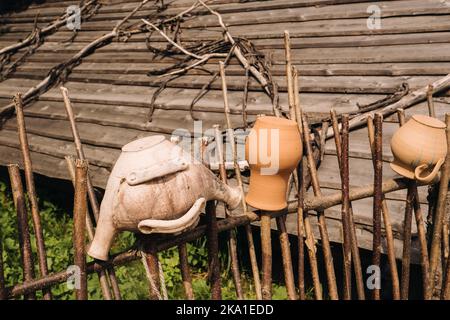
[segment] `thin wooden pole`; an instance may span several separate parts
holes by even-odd
[[[441,293],[441,300],[450,300],[450,258],[448,258],[446,264],[446,270],[444,275],[443,286]]]
[[[411,261],[411,226],[412,222],[413,200],[413,187],[411,183],[408,187],[406,203],[405,210],[405,214],[403,230],[403,242],[402,265],[401,288],[401,300],[408,300],[409,296],[410,265]]]
[[[207,231],[208,249],[209,273],[209,277],[211,289],[211,299],[216,300],[221,300],[222,298],[221,288],[220,265],[219,257],[218,252],[218,233],[216,215],[216,206],[214,201],[207,201],[206,206]]]
[[[110,280],[111,288],[114,295],[114,299],[117,300],[122,300],[120,289],[118,284],[118,280],[115,273],[113,268],[111,268],[109,274],[108,273]],[[107,280],[106,276],[105,279],[106,280]],[[112,296],[110,299],[111,300]]]
[[[354,267],[355,276],[357,291],[357,295],[359,300],[365,300],[365,289],[362,270],[361,261],[360,257],[355,225],[354,223],[352,203],[350,201],[349,206],[349,210],[351,243],[352,259]],[[339,126],[336,112],[333,108],[330,112],[331,120],[332,127],[334,132],[334,137],[338,162],[341,174],[343,173],[341,167],[342,169],[342,145],[341,138],[339,132]],[[341,179],[343,178],[341,175]]]
[[[299,288],[300,300],[304,294],[301,288],[305,284],[301,282],[304,277],[304,254],[303,252],[305,243],[307,250],[309,259],[311,275],[313,283],[315,299],[318,300],[322,300],[322,287],[320,282],[316,252],[316,243],[308,215],[304,208],[305,181],[304,176],[304,158],[303,156],[295,173],[293,174],[297,174],[297,190],[298,194],[297,211],[297,225],[299,241],[299,255]],[[303,138],[303,133],[302,112],[300,103],[298,70],[294,66],[292,74],[294,85],[294,108],[295,116],[300,134]]]
[[[424,297],[427,300],[432,298],[427,295],[427,287],[429,284],[429,267],[428,246],[427,242],[425,226],[422,213],[416,181],[411,180],[408,184],[408,192],[412,192],[412,204],[414,211],[414,215],[416,223],[418,236],[420,244],[422,278]],[[400,127],[405,124],[405,114],[403,109],[398,109],[397,112]],[[408,194],[407,197],[408,200]]]
[[[342,177],[341,181],[342,191],[342,215],[343,237],[343,253],[344,271],[343,296],[344,300],[351,300],[351,286],[352,278],[351,274],[352,262],[351,242],[352,242],[351,236],[350,213],[349,188],[349,161],[348,157],[349,149],[349,119],[348,115],[342,115],[342,132],[341,165],[341,170]]]
[[[75,290],[77,300],[88,300],[87,285],[86,260],[85,241],[87,202],[87,172],[88,166],[86,161],[80,160],[76,160],[75,185],[74,208],[73,217],[74,223],[73,230],[74,252],[74,265],[78,267],[78,273],[77,275],[79,278],[77,282],[80,285]]]
[[[230,111],[228,103],[227,87],[224,64],[221,62],[219,62],[222,84],[222,88],[224,104],[224,111],[226,119],[228,137],[231,145],[233,158],[233,163],[237,182],[242,194],[242,208],[244,213],[248,214],[247,204],[246,204],[243,184],[240,169],[237,160],[237,152],[235,142],[236,142],[232,128],[230,118]],[[256,299],[258,300],[262,300],[262,289],[257,259],[252,230],[250,225],[246,224],[244,228],[246,233],[253,278],[255,287]]]
[[[160,280],[159,273],[160,275],[158,255],[154,241],[156,240],[152,237],[144,238],[144,242],[143,249],[144,249],[143,256],[143,264],[145,268],[149,284],[149,296],[151,300],[162,300],[160,289]]]
[[[434,104],[433,97],[434,88],[432,84],[428,85],[428,90],[426,95],[427,97],[427,103],[429,115],[431,117],[436,117]]]
[[[262,266],[262,296],[263,300],[271,300],[272,296],[272,258],[271,235],[271,216],[262,211],[261,214],[261,223],[260,227],[261,237]]]
[[[23,160],[25,174],[26,186],[31,209],[33,223],[35,232],[37,252],[41,276],[44,277],[48,275],[48,270],[45,245],[43,235],[39,210],[33,177],[33,173],[32,164],[29,147],[23,110],[23,102],[20,92],[14,96],[14,102],[16,114],[18,131]],[[50,288],[43,291],[45,301],[46,300],[51,300],[52,296]]]
[[[19,244],[23,269],[23,278],[24,282],[28,282],[35,278],[34,262],[33,259],[28,221],[28,215],[25,203],[25,198],[19,167],[17,164],[9,164],[8,169],[15,208],[17,213],[18,231]],[[25,299],[33,300],[37,298],[34,293],[24,296]]]
[[[338,299],[338,294],[332,254],[329,239],[324,211],[318,211],[317,213],[319,224],[319,228],[321,236],[323,253],[327,276],[327,280],[330,297],[333,301]],[[311,143],[310,129],[305,115],[302,113],[303,129],[304,143],[307,156],[308,166],[311,178],[314,195],[318,197],[322,196],[318,179],[317,171],[313,157]]]
[[[228,238],[231,262],[231,267],[236,293],[238,300],[243,300],[244,296],[241,283],[239,263],[237,249],[237,242],[235,230],[231,230],[228,234]],[[224,160],[223,147],[223,143],[222,134],[220,130],[220,125],[217,124],[213,126],[215,132],[216,148],[216,153],[218,160],[220,177],[223,183],[227,184],[227,178]],[[227,217],[230,216],[229,211],[225,205],[225,213]]]
[[[190,267],[188,261],[187,243],[182,243],[177,246],[180,262],[180,267],[182,278],[186,299],[191,300],[195,300],[193,289],[191,273]],[[204,139],[204,137],[199,138],[200,144],[199,142],[200,156],[200,162],[204,164],[204,159],[203,155],[207,145],[207,139]],[[170,138],[172,143],[177,144],[180,142],[180,138],[178,136],[174,136]],[[193,153],[194,158],[195,156],[195,144],[194,142]]]
[[[195,300],[192,283],[192,279],[188,262],[187,247],[186,243],[184,243],[178,246],[178,250],[180,261],[180,266],[183,284],[186,297],[186,299],[191,300]]]
[[[285,276],[285,281],[288,297],[291,300],[297,300],[297,295],[295,290],[295,286],[291,254],[289,238],[284,217],[278,217],[276,220],[279,233],[279,238],[282,255],[284,276]],[[291,61],[290,41],[289,32],[285,30],[284,34],[284,38],[286,62],[286,73],[288,88],[288,95],[290,115],[291,120],[296,120],[295,111],[295,104],[294,85]],[[291,179],[289,179],[288,186],[289,191],[291,185],[290,183]],[[296,175],[294,172],[293,178],[296,179]],[[287,196],[290,194],[288,190]]]
[[[78,158],[82,160],[86,160],[86,159],[82,144],[78,129],[76,124],[74,112],[72,106],[67,88],[63,87],[60,87],[62,94],[67,115],[70,123],[71,129]],[[98,221],[99,209],[98,202],[96,197],[94,188],[91,182],[90,176],[88,177],[87,182],[88,193],[89,199],[94,216],[95,220]]]
[[[450,153],[448,151],[445,162],[441,170],[441,176],[439,184],[439,191],[435,215],[433,223],[433,229],[430,254],[430,278],[431,283],[428,289],[428,296],[432,296],[435,285],[434,281],[436,272],[438,267],[438,261],[440,254],[440,246],[441,242],[443,221],[446,215],[446,199],[448,191],[448,187],[450,172]],[[447,145],[448,150],[450,150],[450,113],[447,113],[445,118],[447,127],[446,129]],[[444,283],[445,291],[448,291],[448,287]],[[448,281],[447,277],[446,281]]]
[[[382,130],[383,116],[377,112],[375,115],[375,134],[374,149],[375,153],[374,162],[374,188],[373,213],[373,248],[372,265],[376,266],[380,269],[381,251],[381,210],[383,197],[382,190],[382,174],[383,170],[382,153]],[[376,287],[372,292],[372,297],[375,301],[380,299],[380,289]]]
[[[390,215],[389,209],[383,193],[382,198],[382,202],[381,206],[385,230],[385,234],[387,247],[387,253],[391,277],[392,289],[393,300],[400,300],[400,283],[396,261],[395,251],[394,244],[394,240]],[[375,167],[375,132],[374,125],[372,116],[367,118],[368,137],[371,150],[373,164]]]
[[[65,107],[71,127],[72,134],[78,158],[82,160],[87,160],[84,152],[83,147],[79,133],[76,123],[73,109],[67,88],[63,87],[60,87],[61,92],[63,97]],[[99,216],[99,206],[98,201],[96,197],[94,188],[91,181],[89,173],[88,172],[87,179],[87,189],[89,200],[94,218],[96,224]],[[114,268],[110,268],[105,275],[105,276],[111,285],[114,293],[115,293],[115,299],[120,301],[121,296],[118,284],[116,278]],[[105,290],[104,294],[106,300],[110,295]],[[89,215],[88,215],[90,222],[88,220],[88,223],[94,224]],[[109,274],[113,275],[111,278]]]
[[[112,300],[111,292],[110,291],[110,287],[107,276],[107,271],[101,270],[98,274],[100,285],[102,292],[102,294],[105,300]],[[71,156],[66,156],[65,158],[71,180],[74,187],[75,187],[75,159]],[[88,236],[89,241],[92,241],[94,237],[95,231],[94,227],[92,223],[91,218],[87,211],[86,216],[86,228]],[[120,297],[120,291],[114,294],[119,294]]]
[[[303,172],[302,167],[303,163],[301,159],[299,164],[297,168],[297,182],[298,180],[297,189],[297,204],[298,208],[297,213],[297,219],[298,249],[297,255],[298,259],[298,271],[297,269],[298,277],[298,291],[300,300],[306,300],[305,283],[305,231],[303,211],[304,188],[303,179]]]
[[[1,239],[2,239],[1,234],[1,230],[0,232],[0,300],[4,300],[8,297],[7,296],[5,288],[6,288],[4,273],[3,251],[3,245]]]
[[[276,219],[282,255],[283,267],[284,272],[286,289],[287,289],[288,299],[292,300],[296,300],[297,296],[295,288],[295,284],[293,270],[289,239],[289,237],[286,226],[285,221],[285,217],[277,217]]]
[[[288,102],[291,119],[295,121],[296,119],[295,111],[294,107],[295,101],[294,87],[292,70],[291,53],[290,42],[290,38],[289,31],[285,30],[284,33],[285,60],[286,62],[285,68],[286,70],[286,77],[288,89]]]

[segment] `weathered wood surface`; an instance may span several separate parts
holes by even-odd
[[[280,85],[280,103],[283,111],[288,112],[284,73],[283,30],[289,30],[291,38],[292,61],[300,73],[300,103],[313,124],[327,117],[332,106],[339,113],[358,111],[358,107],[378,100],[395,91],[401,83],[407,82],[412,89],[421,87],[450,73],[450,6],[439,0],[366,1],[358,0],[276,0],[265,1],[211,0],[211,6],[221,13],[233,36],[251,39],[258,49],[271,58],[273,76]],[[218,71],[217,59],[209,61],[202,70],[195,69],[169,84],[158,98],[152,122],[147,121],[150,102],[162,79],[145,75],[150,71],[168,66],[181,56],[157,57],[147,50],[145,43],[146,34],[135,34],[125,42],[114,41],[90,54],[73,71],[64,85],[69,89],[82,141],[92,166],[93,184],[104,188],[109,171],[122,145],[137,138],[157,133],[169,136],[175,128],[184,128],[192,132],[194,123],[189,114],[190,103],[209,78],[208,73]],[[25,92],[44,78],[52,67],[72,57],[81,49],[107,32],[140,2],[135,0],[107,0],[90,20],[82,23],[82,27],[72,43],[64,43],[73,33],[64,27],[58,29],[4,81],[0,82],[0,109],[9,103],[16,92]],[[63,155],[74,154],[71,135],[59,90],[55,86],[24,109],[35,172],[58,178],[68,179]],[[33,21],[39,11],[38,26],[43,27],[64,13],[68,5],[79,2],[52,0],[0,18],[0,48],[13,44],[27,37],[33,28]],[[371,182],[373,170],[366,127],[350,132],[350,188]],[[180,39],[185,45],[197,41],[217,40],[222,33],[217,18],[203,10],[203,16],[185,21]],[[203,121],[203,131],[216,123],[224,125],[222,96],[220,82],[214,82],[210,90],[194,107],[194,115]],[[227,69],[232,126],[242,127],[242,103],[245,72],[236,59],[232,59]],[[324,194],[341,189],[334,142],[327,141],[324,160],[319,170],[319,180]],[[15,121],[10,118],[0,130],[0,165],[20,161]],[[359,246],[371,249],[371,198],[353,202]],[[401,256],[402,224],[406,192],[402,190],[387,195],[396,241],[397,257]],[[250,81],[247,109],[250,121],[258,114],[272,112],[272,104],[255,81]],[[392,158],[388,141],[398,126],[396,117],[385,118],[383,148],[385,178],[395,176],[387,164]],[[332,241],[341,242],[340,207],[326,210],[327,223]],[[368,29],[367,24],[367,7],[374,3],[381,8],[382,29]],[[441,120],[450,107],[449,90],[435,99],[436,114]],[[194,0],[171,0],[167,9],[158,14],[169,16],[189,7]],[[157,12],[153,2],[149,2],[127,23],[131,24]],[[427,105],[422,103],[406,110],[407,119],[414,113],[427,114]],[[167,45],[161,36],[152,35],[151,45],[162,49]],[[293,216],[287,220],[288,233],[296,233],[296,222]],[[422,186],[419,190],[420,201],[425,204],[426,190]],[[12,57],[12,61],[26,51],[25,47]],[[413,247],[416,248],[414,235],[416,230],[413,224]],[[318,238],[318,229],[314,226]]]

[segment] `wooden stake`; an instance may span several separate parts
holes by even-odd
[[[242,207],[243,211],[246,215],[250,215],[249,214],[247,207],[242,179],[240,170],[239,166],[237,162],[237,152],[235,142],[236,142],[232,128],[230,118],[230,111],[228,103],[227,87],[224,63],[220,62],[219,63],[222,84],[222,88],[224,104],[224,111],[226,119],[227,127],[227,132],[229,140],[231,145],[232,151],[235,174],[238,185],[241,190],[242,196]],[[252,268],[252,273],[255,287],[256,297],[257,301],[262,299],[262,289],[257,260],[252,230],[250,225],[248,224],[244,227],[246,233],[249,251],[250,260]]]
[[[324,211],[319,211],[317,212],[322,243],[323,253],[327,275],[327,279],[330,297],[333,300],[337,300],[338,296],[335,273],[329,240]],[[317,174],[317,170],[315,164],[312,153],[310,131],[306,116],[302,114],[303,129],[304,143],[307,156],[308,166],[311,178],[312,185],[315,196],[319,197],[321,196],[321,192]]]
[[[342,215],[343,237],[343,249],[344,271],[344,281],[343,288],[344,294],[343,296],[344,300],[351,300],[351,281],[352,283],[351,270],[352,266],[351,245],[352,240],[351,237],[350,212],[349,189],[349,161],[348,157],[349,147],[349,132],[348,123],[349,119],[348,115],[343,115],[342,120],[342,132],[341,165],[341,172],[342,180],[341,178],[342,192]]]
[[[216,206],[214,201],[207,201],[206,206],[207,231],[208,253],[208,261],[209,278],[211,289],[211,300],[222,300],[221,288],[220,263],[218,253],[218,233],[216,215]]]
[[[413,187],[411,183],[408,188],[407,195],[405,210],[404,226],[403,233],[403,242],[402,265],[401,290],[401,300],[408,300],[409,296],[410,265],[411,255],[411,225],[412,221],[413,199]]]
[[[298,199],[297,206],[298,207],[297,214],[297,223],[298,245],[298,291],[300,300],[306,300],[305,285],[305,231],[303,211],[303,204],[304,192],[302,163],[302,159],[301,159],[296,171],[297,177],[297,201]]]
[[[450,153],[448,151],[445,162],[441,170],[441,176],[439,184],[439,191],[436,211],[433,223],[433,229],[430,256],[430,278],[431,283],[428,289],[428,296],[431,297],[435,286],[434,280],[438,266],[438,262],[440,254],[440,246],[441,242],[443,221],[446,215],[446,199],[448,191],[448,186],[450,174]],[[447,147],[450,151],[450,113],[447,113],[445,118],[447,127],[446,129],[447,141]],[[444,285],[444,295],[448,296],[448,276]]]
[[[382,202],[381,207],[383,216],[383,220],[385,228],[385,234],[387,246],[387,254],[388,258],[391,277],[393,300],[400,300],[400,288],[398,272],[397,268],[392,227],[390,217],[389,209],[383,193],[382,198]],[[368,137],[372,155],[372,160],[375,168],[375,132],[374,125],[372,116],[367,118]]]
[[[151,300],[162,300],[161,291],[161,285],[159,276],[160,272],[159,268],[158,251],[155,245],[155,239],[151,236],[143,239],[143,264],[146,270],[146,274],[148,279],[149,285],[149,296]]]
[[[295,109],[294,110],[295,98],[294,87],[292,69],[291,57],[290,38],[289,31],[285,30],[284,33],[285,61],[286,59],[286,77],[288,89],[288,101],[291,120],[296,120]]]
[[[76,163],[75,190],[73,219],[74,221],[73,231],[74,253],[74,265],[78,267],[77,280],[78,287],[75,290],[77,300],[88,300],[87,285],[86,260],[85,244],[87,201],[86,192],[87,194],[87,170],[88,166],[86,161],[81,160],[77,160]]]
[[[178,250],[180,261],[180,266],[183,284],[185,292],[186,298],[186,299],[191,300],[195,300],[192,283],[192,279],[188,262],[187,247],[186,243],[185,243],[178,245]]]
[[[408,191],[412,193],[411,197],[413,203],[414,215],[417,227],[417,231],[420,244],[421,257],[422,279],[424,295],[424,299],[429,300],[432,298],[427,296],[427,288],[429,284],[429,266],[428,247],[425,226],[423,219],[418,192],[417,185],[416,181],[410,180],[408,184]],[[400,127],[405,124],[405,114],[403,109],[398,109],[397,112]],[[408,194],[407,197],[408,200]]]
[[[19,93],[14,96],[14,102],[16,114],[18,131],[23,160],[27,192],[30,203],[32,217],[35,233],[38,258],[41,276],[44,277],[48,275],[48,270],[45,245],[43,235],[39,210],[33,177],[33,173],[32,164],[29,147],[23,110],[23,104],[21,94]],[[43,290],[45,300],[52,300],[52,295],[50,289]]]
[[[285,222],[285,217],[281,216],[276,218],[277,226],[279,233],[279,238],[282,256],[283,264],[283,268],[285,279],[285,283],[287,291],[288,297],[291,300],[297,300],[297,294],[296,294],[294,278],[292,262],[290,247],[289,238]]]
[[[71,129],[78,158],[81,160],[87,160],[84,153],[83,147],[77,126],[76,124],[75,117],[67,88],[63,87],[60,87],[61,92],[63,97],[65,109],[71,126]],[[90,178],[89,172],[88,171],[87,180],[87,189],[89,201],[92,211],[94,218],[96,224],[99,216],[99,206],[98,201],[95,194],[95,191]],[[114,268],[112,268],[104,275],[111,284],[114,291],[116,291],[115,296],[115,300],[120,300],[121,296],[119,288],[116,280]],[[103,292],[105,298],[107,301],[111,294],[104,290]],[[87,223],[93,225],[93,221],[92,221],[90,216],[88,214],[89,220]],[[112,277],[109,276],[110,273]]]
[[[271,216],[265,212],[261,211],[261,224],[260,228],[261,236],[262,265],[262,296],[263,300],[271,300],[272,296],[272,258],[271,235]]]
[[[242,289],[239,267],[239,263],[237,249],[237,242],[235,230],[229,230],[228,237],[231,262],[231,267],[236,293],[238,300],[244,300],[244,295]],[[213,126],[215,131],[216,149],[219,166],[220,177],[223,183],[227,185],[227,178],[224,160],[222,135],[220,130],[220,126],[217,124]],[[225,206],[225,213],[227,217],[230,216],[229,211]]]
[[[382,172],[383,168],[382,155],[382,128],[383,116],[379,113],[375,113],[375,134],[374,149],[375,153],[374,162],[374,188],[373,213],[373,248],[372,265],[376,266],[380,269],[381,249],[381,211],[383,195],[382,192]],[[372,296],[375,301],[380,299],[380,288],[374,288],[372,292]]]
[[[304,278],[304,254],[303,252],[305,243],[309,258],[311,275],[313,283],[315,298],[317,300],[322,300],[322,287],[320,282],[316,252],[316,243],[312,229],[307,212],[304,208],[305,181],[304,176],[304,158],[303,156],[295,173],[295,170],[293,175],[297,174],[297,190],[298,194],[297,211],[297,222],[299,249],[298,255],[299,257],[299,289],[300,299],[304,299],[302,289],[304,285],[302,278]],[[294,107],[295,117],[297,121],[298,128],[303,140],[303,132],[302,113],[300,104],[298,71],[294,66],[292,74],[294,85]]]
[[[112,300],[112,298],[108,281],[108,276],[107,271],[101,270],[98,274],[100,284],[103,296],[105,300]],[[76,177],[75,170],[76,172],[75,165],[75,159],[71,156],[66,156],[65,158],[71,180],[74,187],[75,187],[75,175]],[[86,228],[88,236],[89,241],[92,241],[94,237],[95,231],[91,218],[87,211],[86,216]],[[118,292],[115,296],[119,295],[120,298],[120,292]]]
[[[8,165],[8,169],[11,185],[14,203],[17,215],[19,244],[23,269],[23,278],[24,282],[28,282],[35,278],[35,274],[33,256],[30,237],[28,221],[28,215],[25,203],[25,198],[19,167],[16,163]],[[24,296],[25,299],[33,300],[37,298],[34,293]]]
[[[434,90],[433,85],[430,84],[428,87],[427,96],[427,102],[429,114],[430,117],[436,117],[435,111],[433,98],[433,94]]]
[[[355,278],[356,278],[357,295],[359,300],[365,300],[365,287],[363,277],[360,257],[355,225],[354,224],[352,205],[350,201],[349,206],[349,217],[350,227],[352,260],[354,265]],[[336,113],[333,108],[330,112],[332,127],[334,131],[334,137],[339,168],[342,175],[342,145],[341,138],[339,132],[339,126],[337,117]],[[343,177],[341,174],[341,180]],[[350,197],[350,190],[349,195]]]
[[[0,236],[0,300],[6,300],[7,296],[5,288],[6,288],[5,281],[4,272],[3,253],[3,245]],[[0,235],[1,237],[1,232]]]

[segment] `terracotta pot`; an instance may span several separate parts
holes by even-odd
[[[225,202],[232,210],[240,204],[241,194],[237,188],[232,188],[224,184],[207,168],[202,164],[193,160],[189,154],[185,152],[178,146],[158,135],[148,137],[134,141],[124,146],[108,180],[103,200],[101,204],[99,220],[94,238],[88,252],[90,256],[102,260],[107,260],[110,247],[117,232],[123,230],[145,233],[178,233],[193,228],[197,224],[203,204],[208,200],[219,200]]]
[[[445,159],[447,152],[447,145],[445,132],[446,126],[443,122],[437,119],[423,115],[413,115],[411,119],[399,129],[397,131],[392,138],[391,143],[391,149],[394,156],[394,161],[390,164],[392,169],[399,174],[410,179],[415,179],[420,182],[425,183],[430,183],[437,177],[439,170]]]
[[[246,141],[246,158],[249,163],[251,172],[249,191],[246,197],[246,202],[253,207],[264,210],[273,211],[281,210],[287,206],[286,195],[288,182],[290,175],[297,166],[302,156],[302,142],[296,121],[269,116],[264,116],[257,119]]]

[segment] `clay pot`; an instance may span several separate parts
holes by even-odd
[[[409,121],[397,130],[391,141],[391,149],[394,156],[394,161],[390,164],[392,169],[399,174],[410,179],[415,179],[420,182],[425,183],[430,183],[436,178],[440,168],[444,162],[447,151],[447,145],[445,132],[446,124],[437,119],[423,115],[413,115]]]
[[[241,192],[236,188],[232,188],[224,184],[207,168],[202,164],[193,160],[182,148],[167,140],[163,136],[155,135],[134,141],[124,146],[108,180],[103,200],[101,204],[99,219],[95,235],[88,252],[90,256],[102,260],[107,260],[109,251],[114,238],[118,231],[125,230],[144,233],[178,233],[195,227],[199,219],[200,211],[207,200],[219,200],[225,202],[231,210],[236,208],[241,200]]]
[[[296,121],[269,116],[264,116],[257,119],[246,141],[245,149],[251,172],[249,191],[246,197],[246,202],[253,207],[264,210],[273,211],[280,210],[287,207],[286,196],[288,182],[290,175],[297,166],[302,156],[302,142]]]

